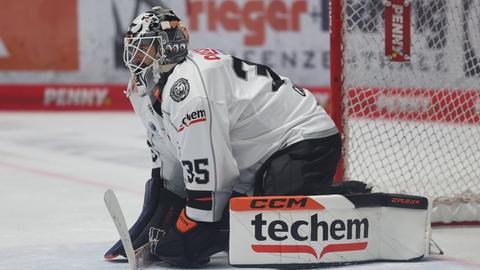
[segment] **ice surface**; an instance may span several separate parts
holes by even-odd
[[[132,224],[140,212],[143,196],[143,186],[150,173],[150,161],[144,137],[144,130],[139,120],[131,113],[0,113],[0,269],[37,269],[41,270],[68,269],[128,269],[128,264],[103,261],[103,254],[118,237],[103,202],[103,192],[109,188],[115,190],[124,211],[128,224]],[[446,256],[434,256],[417,263],[379,263],[337,267],[332,269],[415,269],[480,269],[480,227],[455,229],[445,228],[434,230],[433,236],[446,252]],[[212,259],[212,263],[207,266],[211,269],[228,269],[226,254],[220,254]],[[150,268],[157,269],[167,267],[160,263]]]

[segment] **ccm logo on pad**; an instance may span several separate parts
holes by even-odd
[[[236,211],[249,211],[261,209],[266,211],[269,210],[322,210],[326,208],[323,205],[316,201],[311,198],[304,196],[291,196],[287,197],[283,196],[271,196],[267,197],[258,197],[254,199],[248,198],[236,198],[236,202],[230,206],[231,210]]]

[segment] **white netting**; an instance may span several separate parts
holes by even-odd
[[[389,192],[403,192],[428,196],[432,198],[460,197],[464,194],[480,198],[480,0],[411,0],[411,63],[390,62],[385,57],[384,0],[342,0],[343,26],[343,76],[344,132],[346,137],[345,154],[345,178],[372,182],[379,190]]]

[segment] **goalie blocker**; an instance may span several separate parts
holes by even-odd
[[[396,194],[374,193],[370,194],[311,196],[294,196],[248,197],[235,198],[230,201],[230,240],[229,263],[235,266],[272,266],[326,264],[336,264],[375,261],[408,261],[423,258],[428,252],[430,237],[430,206],[427,198],[423,197]]]

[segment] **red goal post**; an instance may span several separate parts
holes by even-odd
[[[480,2],[468,0],[330,0],[331,46],[331,97],[332,115],[343,136],[344,142],[343,157],[337,173],[337,179],[353,179],[373,183],[377,191],[405,193],[430,197],[434,204],[431,220],[437,224],[479,224],[480,218],[480,21]]]

